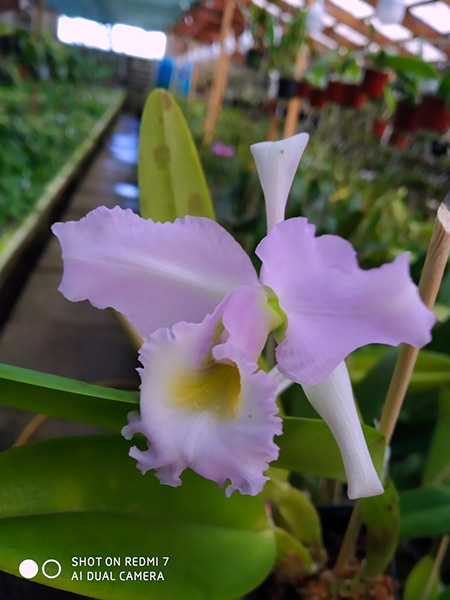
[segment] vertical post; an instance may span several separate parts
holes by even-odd
[[[229,61],[229,57],[226,52],[225,45],[226,38],[230,30],[235,9],[236,4],[236,0],[224,0],[224,7],[221,24],[220,37],[220,55],[209,99],[208,111],[205,123],[204,143],[208,144],[212,142],[218,117],[222,106],[227,77]]]
[[[278,141],[278,133],[280,122],[280,117],[278,103],[270,121],[267,136],[267,141]]]
[[[191,102],[195,101],[197,94],[197,90],[199,77],[200,65],[199,63],[194,63],[192,69],[191,79],[190,84],[188,96],[188,101]]]
[[[298,97],[294,97],[289,100],[288,104],[283,137],[286,138],[295,135],[297,128],[301,107],[301,99]],[[303,44],[298,53],[297,56],[295,68],[295,74],[294,78],[299,81],[303,73],[306,69],[308,54],[307,47]]]

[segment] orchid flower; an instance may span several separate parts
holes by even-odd
[[[128,439],[141,432],[149,442],[146,450],[133,446],[130,453],[143,473],[153,468],[162,484],[180,486],[180,475],[187,468],[226,487],[228,497],[235,489],[244,494],[258,495],[267,479],[264,473],[279,453],[273,438],[281,434],[281,419],[277,417],[276,394],[285,384],[285,378],[302,385],[311,403],[329,425],[341,449],[351,498],[380,494],[383,490],[371,461],[352,396],[351,386],[344,358],[355,349],[371,342],[395,345],[404,342],[419,347],[429,342],[434,316],[423,304],[409,275],[408,255],[399,256],[393,263],[368,271],[360,270],[353,247],[346,241],[333,235],[315,236],[315,227],[302,217],[283,221],[288,193],[309,136],[303,133],[283,141],[255,144],[252,148],[265,197],[269,231],[255,251],[263,263],[259,277],[244,249],[219,225],[208,218],[188,217],[165,223],[142,219],[130,210],[98,208],[77,222],[57,223],[51,228],[61,243],[65,270],[59,290],[71,301],[89,300],[97,308],[111,307],[124,314],[146,340],[140,351],[141,398],[139,411],[131,414],[122,434]],[[277,340],[277,377],[258,369],[257,363],[271,331]]]

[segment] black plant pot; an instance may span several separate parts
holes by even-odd
[[[287,78],[281,78],[279,82],[279,89],[278,96],[279,98],[290,99],[296,97],[298,94],[298,90],[299,82],[293,79]]]
[[[264,58],[265,54],[264,50],[260,49],[250,49],[246,56],[246,62],[247,66],[255,70],[259,69]]]

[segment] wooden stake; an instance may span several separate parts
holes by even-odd
[[[450,535],[448,533],[442,537],[429,579],[423,594],[421,600],[428,600],[432,590],[438,579],[439,573],[447,551],[449,546],[450,539]]]
[[[200,65],[198,64],[194,64],[191,76],[191,80],[189,90],[188,97],[188,101],[191,103],[195,101],[196,100],[198,83],[199,77]]]
[[[432,309],[434,305],[444,272],[450,250],[450,213],[444,204],[440,205],[431,241],[428,250],[419,285],[419,292],[422,299],[428,308]],[[419,350],[406,344],[402,344],[381,416],[379,430],[384,434],[387,446],[389,445],[408,386]]]
[[[432,237],[428,249],[419,285],[419,292],[422,299],[428,308],[433,308],[446,266],[450,250],[450,212],[443,203],[438,210]],[[386,447],[390,443],[407,390],[419,350],[406,344],[402,344],[382,411],[379,428],[386,440]],[[341,575],[354,552],[362,521],[360,515],[359,506],[356,501],[351,519],[342,544],[334,570],[336,575]]]
[[[295,97],[289,100],[288,104],[283,137],[286,138],[290,137],[296,134],[301,107],[301,100],[299,97]],[[297,55],[294,80],[300,81],[302,75],[306,68],[307,62],[307,47],[303,44]]]
[[[210,144],[213,140],[217,121],[221,111],[226,84],[229,61],[229,57],[225,48],[225,41],[230,31],[233,17],[236,5],[236,0],[225,0],[224,10],[221,23],[220,38],[220,43],[221,51],[209,99],[208,111],[205,123],[204,144]]]
[[[278,110],[278,105],[270,121],[267,136],[267,141],[277,141],[278,139],[278,132],[280,124],[280,116]]]

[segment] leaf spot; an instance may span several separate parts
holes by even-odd
[[[170,151],[169,147],[166,145],[160,144],[154,148],[153,154],[154,162],[158,168],[163,169],[167,167],[171,160]]]
[[[194,216],[202,216],[203,212],[203,199],[200,193],[191,193],[189,196],[187,201],[188,205],[188,214]]]
[[[172,104],[171,100],[168,94],[164,93],[162,95],[162,99],[163,107],[165,110],[169,110],[171,108]]]

